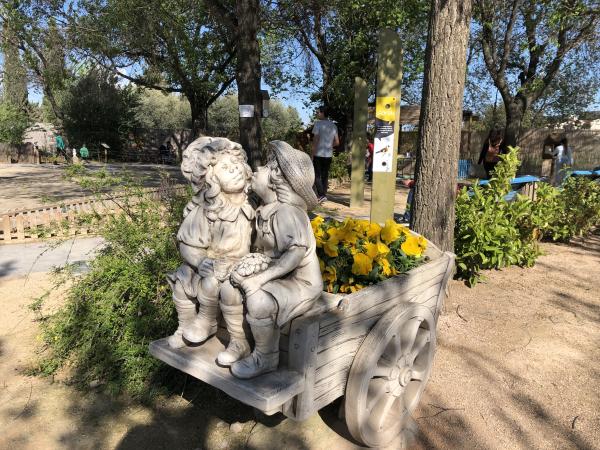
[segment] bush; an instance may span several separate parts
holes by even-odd
[[[37,368],[38,373],[51,374],[63,367],[69,367],[74,382],[85,387],[91,380],[101,380],[114,393],[124,392],[134,397],[145,398],[151,397],[170,371],[166,366],[148,354],[149,341],[166,336],[176,328],[176,318],[165,274],[177,268],[180,262],[175,238],[184,205],[188,196],[178,195],[166,184],[160,197],[151,196],[134,181],[126,178],[113,178],[103,173],[85,177],[80,181],[99,192],[110,185],[119,185],[119,197],[112,198],[122,209],[122,213],[109,217],[104,221],[100,232],[107,244],[91,263],[90,271],[75,280],[67,295],[66,304],[55,314],[42,324],[44,342],[49,346],[49,351]],[[79,169],[74,175],[82,175]]]
[[[567,241],[572,237],[584,235],[600,224],[600,184],[586,178],[568,177],[560,189],[540,182],[535,201],[520,195],[513,201],[506,201],[504,197],[511,189],[510,181],[515,175],[519,164],[518,149],[511,148],[508,154],[502,155],[488,186],[474,186],[470,192],[465,187],[458,196],[456,205],[455,246],[457,258],[457,275],[472,286],[480,280],[482,269],[498,269],[511,265],[532,266],[539,255],[538,240],[549,239],[556,241]]]
[[[31,121],[26,112],[14,106],[8,102],[0,102],[0,142],[12,144],[19,144],[22,142],[24,134]]]
[[[455,246],[458,277],[465,279],[468,285],[475,285],[479,280],[481,271],[487,269],[497,269],[511,265],[532,266],[538,254],[537,237],[533,229],[519,228],[518,223],[531,212],[531,201],[523,196],[510,203],[503,198],[511,191],[510,180],[515,176],[519,163],[517,149],[511,148],[507,155],[501,155],[501,161],[496,167],[493,177],[487,186],[474,186],[470,192],[465,187],[459,194],[456,204]]]
[[[600,184],[587,178],[577,177],[568,177],[560,190],[547,185],[538,190],[538,198],[536,202],[536,207],[544,211],[543,215],[539,213],[535,214],[541,216],[546,220],[540,220],[539,228],[541,236],[546,239],[565,242],[574,237],[581,236],[589,233],[592,229],[600,224]]]
[[[329,178],[337,180],[341,182],[349,179],[350,177],[348,172],[348,168],[349,164],[348,159],[349,156],[347,152],[342,152],[338,154],[333,156],[331,163],[329,174]]]

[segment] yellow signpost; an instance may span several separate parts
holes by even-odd
[[[396,185],[397,155],[400,121],[400,102],[402,71],[402,49],[399,35],[391,29],[382,29],[379,35],[379,45],[377,75],[376,114],[376,133],[374,145],[372,196],[370,218],[372,222],[383,223],[388,219],[393,219]]]

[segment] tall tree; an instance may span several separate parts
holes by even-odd
[[[4,62],[3,67],[3,100],[9,103],[19,110],[26,111],[28,103],[28,97],[27,76],[17,43],[15,32],[9,21],[3,21],[2,28],[2,50]]]
[[[261,164],[262,155],[261,146],[261,118],[262,112],[261,81],[261,52],[259,42],[259,34],[261,30],[261,14],[262,10],[260,0],[206,0],[208,9],[221,25],[230,35],[235,36],[236,46],[235,71],[235,80],[237,85],[239,105],[245,105],[253,107],[253,113],[251,117],[243,117],[239,114],[239,142],[247,153],[250,165],[255,168]]]
[[[180,92],[189,100],[191,109],[193,130],[196,135],[207,129],[207,109],[220,95],[228,90],[235,81],[235,58],[237,47],[237,34],[222,26],[211,13],[210,2],[189,0],[84,0],[73,24],[73,30],[86,30],[79,34],[78,45],[87,50],[87,54],[106,67],[110,67],[117,74],[139,85],[168,92]]]
[[[503,100],[506,116],[505,142],[510,145],[516,145],[519,135],[523,119],[534,103],[540,99],[552,85],[565,62],[571,58],[589,57],[589,52],[596,51],[600,20],[600,11],[597,0],[551,0],[542,2],[534,0],[474,0],[474,16],[478,24],[475,35],[482,52],[485,65]]]
[[[471,14],[471,0],[432,0],[430,14],[426,53],[415,176],[415,188],[412,206],[411,228],[425,236],[443,250],[452,251],[454,238],[456,182],[462,121],[462,111],[466,66],[466,55]]]
[[[238,100],[240,105],[253,105],[253,117],[239,117],[240,143],[249,156],[250,164],[254,170],[261,164],[261,127],[262,101],[260,84],[261,80],[260,49],[258,39],[260,7],[259,0],[236,0],[236,11],[238,35],[238,51],[236,69],[236,81],[238,89]]]
[[[51,105],[54,115],[61,121],[62,114],[55,94],[62,86],[64,72],[58,67],[64,68],[64,56],[67,51],[62,48],[65,44],[60,31],[53,18],[60,15],[63,1],[58,0],[20,0],[18,1],[5,1],[0,3],[0,20],[4,24],[8,23],[13,31],[9,36],[11,41],[22,53],[24,66],[31,76],[31,82],[42,90],[45,98]]]

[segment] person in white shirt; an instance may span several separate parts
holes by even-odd
[[[337,127],[332,121],[327,118],[327,112],[326,107],[322,106],[317,109],[317,121],[315,121],[312,132],[314,136],[312,146],[312,152],[313,164],[315,172],[315,187],[317,192],[317,196],[320,203],[326,200],[329,170],[333,155],[333,147],[340,145]]]
[[[554,148],[555,169],[554,170],[554,180],[553,185],[558,186],[562,183],[566,175],[565,171],[573,165],[573,159],[572,152],[570,147],[568,147],[568,142],[566,137],[563,137],[559,144]]]

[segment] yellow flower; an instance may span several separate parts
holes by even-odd
[[[345,293],[352,293],[357,291],[363,288],[365,286],[358,284],[354,285],[348,284],[343,284],[340,288],[340,292]]]
[[[336,281],[337,279],[337,275],[335,267],[327,266],[326,265],[323,275],[323,280],[329,282],[327,283],[332,283]]]
[[[384,242],[388,244],[394,241],[399,238],[400,234],[400,230],[399,230],[397,225],[392,219],[388,219],[385,224],[384,228],[382,229],[380,234],[381,238]]]
[[[319,216],[315,216],[311,222],[311,226],[315,232],[317,232],[316,231],[324,221],[323,217]]]
[[[323,260],[319,259],[319,262],[320,272],[323,274],[325,270],[325,264]]]
[[[414,256],[416,257],[421,256],[426,247],[426,240],[421,236],[411,236],[413,235],[407,237],[405,242],[401,246],[402,251],[408,256]]]
[[[333,257],[334,257],[338,256],[338,241],[336,238],[330,237],[327,241],[323,242],[324,246],[323,244],[324,251],[328,256]]]
[[[392,267],[388,259],[384,258],[383,258],[378,261],[381,268],[384,276],[389,276],[393,275],[395,271]]]
[[[404,225],[397,224],[397,226],[398,230],[406,236],[411,236],[411,234],[409,228]]]
[[[369,222],[368,225],[366,232],[367,237],[374,239],[378,238],[380,235],[382,228],[378,223],[373,223]]]
[[[368,242],[367,241],[364,245],[366,256],[367,254],[370,258],[375,259],[378,255],[379,251],[378,250],[378,245],[374,243]]]
[[[327,230],[330,237],[336,238],[339,242],[346,242],[351,244],[355,244],[358,238],[358,237],[354,229],[354,221],[350,219],[347,219],[340,228],[332,227]]]
[[[390,251],[389,247],[385,244],[382,242],[378,241],[376,245],[377,247],[377,254],[383,256],[387,255]]]
[[[368,275],[372,271],[373,265],[373,259],[367,255],[362,253],[356,253],[353,257],[354,262],[352,266],[352,272],[356,275]]]

